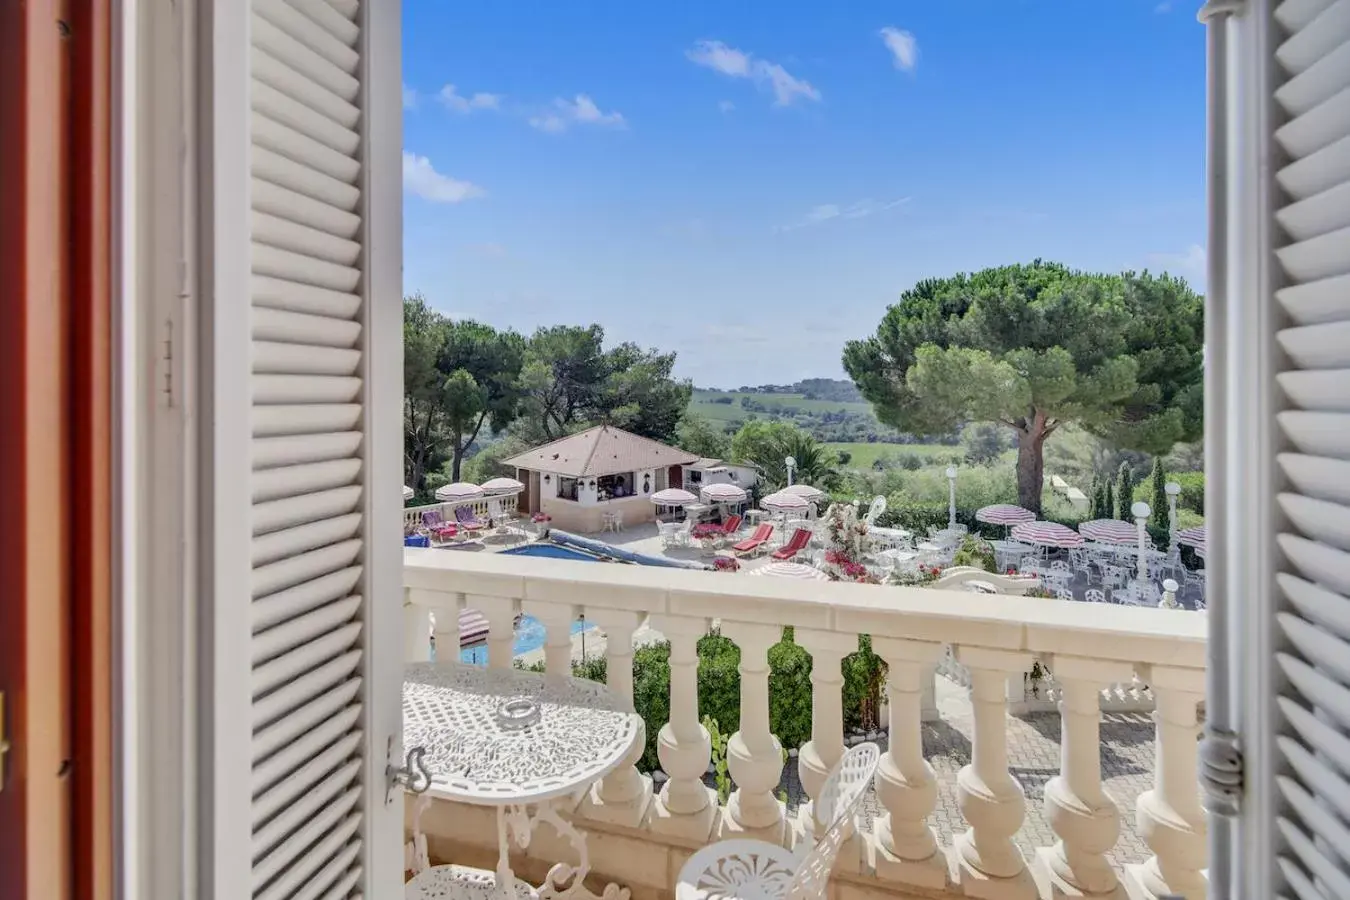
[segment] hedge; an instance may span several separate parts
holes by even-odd
[[[795,643],[791,627],[783,629],[783,640],[769,649],[770,726],[785,748],[796,749],[810,739],[812,710],[811,657],[807,651]],[[714,631],[698,641],[699,718],[712,717],[723,733],[732,734],[739,726],[740,696],[739,647],[729,639]],[[661,727],[669,721],[669,692],[670,686],[669,645],[668,641],[636,648],[634,656],[634,706],[646,725],[646,749],[638,767],[645,772],[660,768],[656,740]],[[885,677],[885,665],[871,650],[869,637],[860,637],[860,650],[843,660],[843,699],[845,728],[876,727],[881,688]],[[604,683],[606,679],[607,660],[603,654],[573,662],[573,675]],[[542,662],[529,667],[542,672]]]

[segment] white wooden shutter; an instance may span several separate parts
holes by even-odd
[[[1209,426],[1225,446],[1228,488],[1224,508],[1225,597],[1233,604],[1232,634],[1242,634],[1228,665],[1237,692],[1246,781],[1238,826],[1228,849],[1239,888],[1232,897],[1350,898],[1350,530],[1350,0],[1253,0],[1235,19],[1228,110],[1238,112],[1232,135],[1234,222],[1210,241],[1228,244],[1231,293],[1227,306],[1227,417]]]
[[[401,118],[398,2],[377,0],[214,0],[205,63],[210,119],[204,175],[211,214],[207,241],[210,313],[205,317],[207,420],[202,476],[211,486],[206,512],[208,665],[204,671],[204,799],[210,812],[203,840],[203,895],[221,900],[300,900],[399,895],[402,888],[402,799],[387,801],[386,762],[398,752],[401,667],[399,502],[401,483]]]

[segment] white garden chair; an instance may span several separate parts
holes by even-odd
[[[1061,587],[1055,589],[1055,595],[1057,599],[1072,601],[1076,599],[1071,589]]]
[[[732,840],[715,843],[694,854],[681,869],[675,894],[676,900],[824,900],[829,878],[840,848],[856,818],[857,811],[879,763],[880,751],[874,743],[862,743],[850,749],[832,771],[814,807],[815,820],[827,829],[814,845],[803,845],[805,852],[794,853],[779,845],[755,840]]]
[[[1091,603],[1105,603],[1107,599],[1105,591],[1100,589],[1089,589],[1085,591],[1085,601]]]

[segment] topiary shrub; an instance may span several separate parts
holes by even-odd
[[[793,639],[793,628],[784,628],[782,640],[769,649],[770,727],[786,749],[798,748],[811,738],[811,658]],[[740,698],[740,647],[716,631],[698,640],[699,718],[712,718],[726,736],[739,728]],[[649,772],[660,767],[656,747],[660,728],[669,720],[669,693],[670,687],[669,642],[638,647],[634,654],[634,707],[646,725],[646,747],[638,768]],[[844,728],[876,728],[885,669],[884,662],[871,651],[870,638],[861,637],[859,651],[846,657],[842,663]],[[574,676],[605,683],[607,671],[606,657],[599,655],[572,663]],[[525,668],[543,672],[543,662]]]
[[[992,573],[998,571],[993,547],[985,540],[974,534],[966,536],[960,548],[953,558],[952,566],[972,566]]]

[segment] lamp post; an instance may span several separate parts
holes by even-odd
[[[1131,506],[1131,512],[1135,519],[1137,528],[1138,548],[1138,565],[1137,578],[1140,588],[1147,582],[1146,540],[1147,542],[1146,521],[1152,511],[1145,501],[1138,501]]]
[[[784,461],[785,462],[787,477],[787,486],[792,486],[793,482],[793,474],[797,464],[796,459],[792,456],[787,456]]]
[[[1166,579],[1163,583],[1163,594],[1158,606],[1161,608],[1180,608],[1176,600],[1176,593],[1179,587],[1178,583],[1172,579]]]
[[[1168,505],[1169,549],[1169,554],[1175,555],[1178,549],[1177,540],[1177,507],[1181,486],[1175,482],[1167,482],[1164,487]]]
[[[955,482],[957,474],[957,470],[955,466],[949,466],[946,470],[945,474],[949,482],[949,530],[954,530],[956,526],[956,505]]]

